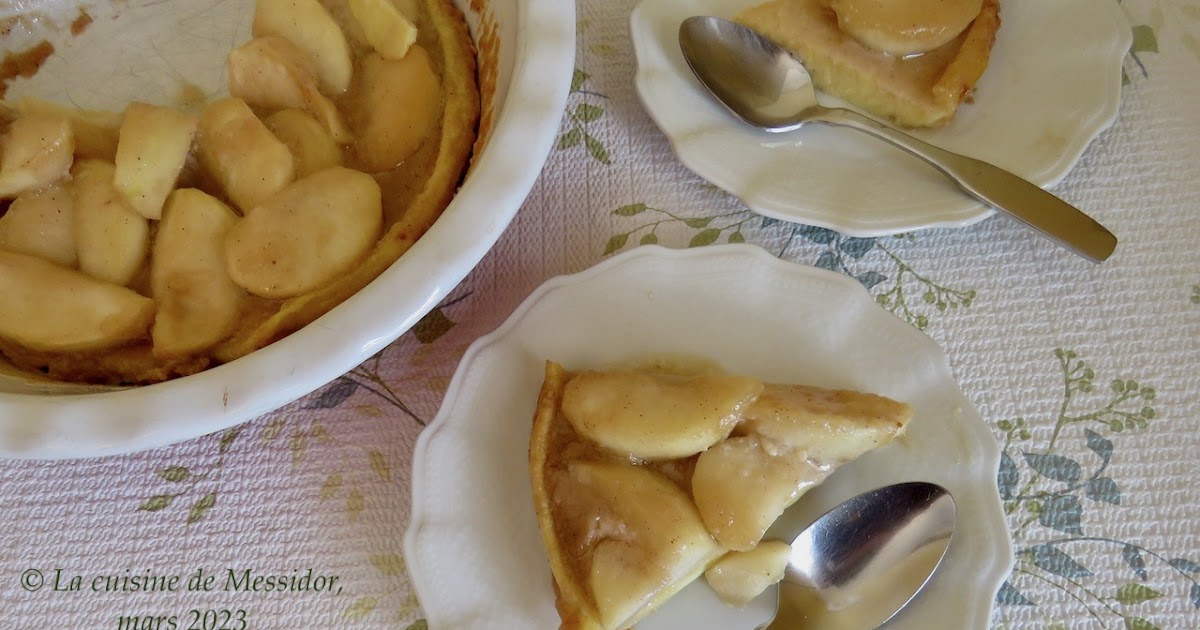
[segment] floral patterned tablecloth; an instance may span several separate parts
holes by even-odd
[[[559,138],[538,184],[500,242],[471,275],[411,332],[348,374],[281,410],[225,432],[149,452],[88,461],[0,461],[0,628],[121,628],[203,627],[290,628],[424,628],[423,613],[407,576],[400,545],[410,510],[410,466],[415,438],[435,414],[458,360],[471,341],[495,328],[535,286],[555,275],[579,271],[614,253],[647,243],[683,248],[742,241],[758,244],[781,258],[844,272],[860,280],[882,306],[942,344],[967,395],[991,425],[1004,454],[997,477],[1017,554],[1015,570],[999,592],[992,624],[998,628],[1200,628],[1200,346],[1200,5],[1194,0],[1127,0],[1122,4],[1135,28],[1119,119],[1090,148],[1057,193],[1092,214],[1122,238],[1116,255],[1101,266],[1090,265],[1001,217],[970,227],[865,239],[762,218],[680,166],[635,96],[628,21],[634,0],[580,0],[577,67]],[[304,590],[270,591],[273,575],[305,582]]]

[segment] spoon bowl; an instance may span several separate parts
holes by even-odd
[[[782,630],[808,628],[827,630],[870,630],[888,621],[916,597],[935,572],[951,543],[956,520],[955,501],[946,489],[932,483],[908,482],[883,487],[859,495],[833,508],[808,526],[793,540],[785,575],[779,587],[776,617],[756,630]]]
[[[703,86],[735,116],[754,127],[777,133],[793,131],[809,123],[847,127],[877,137],[924,160],[952,180],[965,194],[1016,219],[1092,262],[1103,262],[1114,252],[1118,239],[1106,228],[1078,209],[1016,175],[988,163],[947,151],[849,109],[824,107],[818,103],[814,86],[804,64],[775,42],[740,24],[709,15],[686,18],[679,28],[679,43],[686,62]]]

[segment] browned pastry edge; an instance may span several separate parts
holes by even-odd
[[[600,627],[593,621],[598,618],[598,613],[590,597],[584,592],[576,579],[567,573],[567,564],[556,532],[546,468],[551,435],[561,403],[565,385],[571,376],[562,366],[552,361],[547,361],[545,365],[545,376],[539,393],[530,442],[529,462],[535,509],[542,538],[554,580],[555,606],[562,620],[560,630],[592,630]]]
[[[998,0],[984,0],[980,14],[971,24],[958,54],[947,67],[933,88],[933,93],[936,100],[956,109],[960,102],[973,102],[973,95],[976,84],[988,66],[990,54],[996,39],[996,34],[1001,24]]]

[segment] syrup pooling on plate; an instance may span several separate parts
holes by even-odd
[[[725,601],[744,603],[782,576],[780,558],[787,558],[778,545],[760,546],[763,536],[783,511],[840,465],[891,440],[904,429],[912,414],[907,405],[869,394],[763,382],[757,378],[724,374],[693,361],[689,368],[661,371],[618,370],[570,372],[548,361],[530,445],[530,466],[539,523],[556,583],[562,628],[627,628],[710,569],[716,590]]]
[[[424,233],[450,201],[468,161],[479,112],[473,53],[462,15],[445,0],[258,0],[251,40],[235,47],[228,56],[230,98],[216,100],[195,113],[135,102],[123,112],[85,112],[25,97],[4,108],[0,178],[0,228],[0,247],[53,261],[78,284],[113,286],[153,300],[156,314],[137,336],[102,333],[81,349],[78,343],[26,345],[20,339],[52,337],[41,323],[0,304],[0,351],[17,366],[62,380],[104,383],[145,383],[187,374],[240,357],[296,330],[343,301],[394,262]],[[202,236],[196,244],[169,235],[193,230]],[[60,197],[69,201],[56,212],[45,211]],[[27,264],[17,256],[8,264]]]

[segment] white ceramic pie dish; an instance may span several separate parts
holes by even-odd
[[[636,89],[649,114],[669,139],[678,157],[689,169],[743,200],[749,208],[773,218],[830,228],[851,236],[872,237],[932,227],[959,227],[976,223],[995,212],[959,192],[946,178],[919,159],[885,143],[852,130],[813,125],[789,134],[769,134],[738,122],[707,94],[688,68],[679,49],[677,35],[681,20],[697,14],[728,17],[765,0],[643,0],[631,14],[631,31],[637,62]],[[942,148],[993,163],[1045,188],[1063,180],[1092,140],[1115,121],[1120,99],[1122,62],[1133,40],[1130,25],[1118,3],[1083,0],[1034,1],[1000,0],[1002,22],[988,68],[978,84],[974,103],[962,106],[954,122],[942,129],[919,131],[913,134]],[[840,100],[822,96],[827,105],[846,105]]]
[[[558,626],[550,573],[534,514],[527,453],[532,420],[546,358],[572,369],[599,367],[665,355],[690,355],[716,361],[728,371],[778,381],[869,390],[912,403],[916,413],[905,439],[844,466],[784,517],[792,521],[810,519],[861,491],[899,481],[922,480],[943,484],[955,495],[960,520],[950,552],[928,592],[888,628],[892,629],[984,628],[988,622],[995,593],[1012,568],[1013,553],[995,481],[1000,452],[993,435],[955,383],[946,356],[929,338],[877,305],[858,282],[841,274],[783,262],[750,245],[726,245],[684,250],[640,246],[581,273],[553,279],[534,292],[501,327],[470,346],[450,384],[442,409],[419,439],[414,453],[412,518],[405,539],[406,563],[431,628],[462,630],[553,628]],[[638,629],[720,630],[755,627],[769,616],[766,597],[739,611],[721,605],[705,585],[696,582],[639,625]]]
[[[497,80],[493,105],[494,125],[488,144],[445,213],[409,252],[362,291],[303,329],[242,359],[191,376],[149,386],[110,391],[54,385],[36,386],[0,372],[0,456],[55,459],[113,454],[159,446],[225,429],[284,405],[350,370],[404,333],[459,283],[496,241],[523,202],[544,163],[558,128],[573,68],[575,19],[573,3],[550,0],[458,0],[478,41],[482,25],[495,27]],[[99,6],[74,0],[46,0],[18,5],[46,20],[71,20],[85,4],[97,19],[77,40],[67,41],[32,80],[11,86],[9,98],[28,93],[86,107],[119,108],[132,99],[169,101],[181,85],[172,67],[202,89],[225,85],[221,70],[231,43],[247,40],[253,0],[166,0],[137,9],[126,3]],[[0,46],[23,46],[20,30]],[[122,10],[121,20],[106,20],[104,10]],[[143,73],[139,83],[127,81],[133,68]],[[15,8],[0,9],[2,19]],[[484,7],[480,16],[469,7]]]

